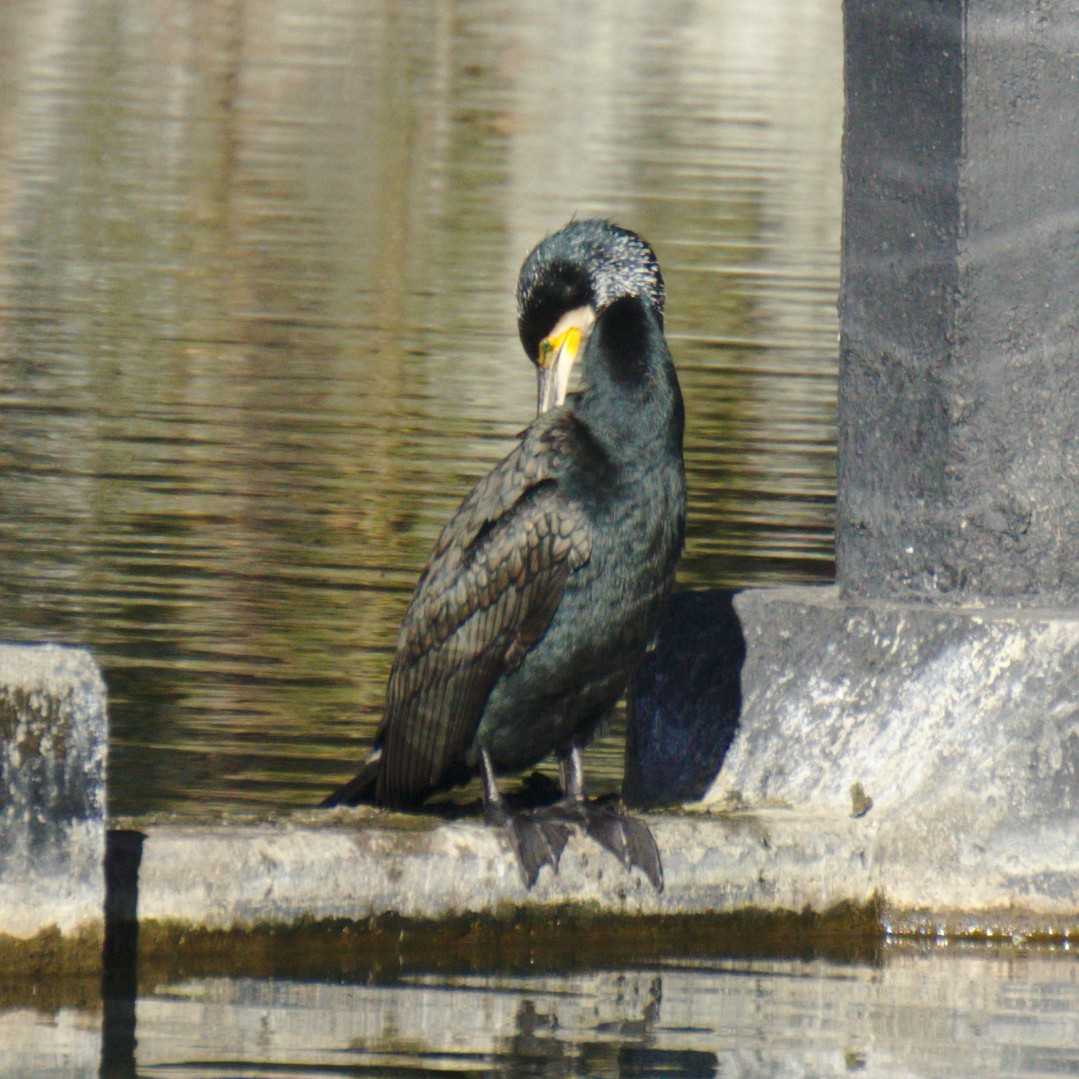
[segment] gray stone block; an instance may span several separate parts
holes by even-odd
[[[637,696],[629,722],[638,775],[671,774],[672,762],[663,733],[672,726],[666,713],[677,707],[681,725],[695,725],[698,745],[716,777],[703,803],[755,811],[778,810],[834,822],[844,816],[859,822],[863,866],[884,895],[904,910],[943,909],[974,912],[1013,907],[1036,915],[1079,911],[1079,617],[1046,611],[946,609],[878,602],[844,603],[835,588],[788,588],[716,594],[713,627],[682,648],[664,642],[670,624],[677,634],[689,620],[681,611],[689,602],[700,616],[701,595],[677,594],[659,638],[651,679],[669,687],[696,679],[687,698]],[[703,736],[711,717],[694,702],[708,698],[699,659],[731,636],[722,612],[729,609],[746,646],[737,676],[740,707],[733,741],[728,734],[729,717],[719,712],[711,749]],[[831,856],[818,866],[822,877],[843,871]],[[729,687],[732,672],[718,663],[711,677]],[[650,802],[662,801],[660,790],[652,788]],[[703,762],[692,763],[693,782]]]
[[[100,671],[88,651],[61,646],[0,644],[0,935],[23,940],[53,927],[63,934],[102,935],[104,918],[105,776],[107,753],[106,690]]]

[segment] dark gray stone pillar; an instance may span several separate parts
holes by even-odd
[[[899,4],[892,0],[846,0],[846,93],[837,556],[839,582],[845,595],[938,602],[1043,606],[1079,604],[1079,4],[1079,0],[930,0]]]
[[[624,796],[638,807],[693,801],[767,821],[778,806],[818,828],[849,820],[862,845],[857,855],[826,854],[816,868],[824,876],[872,867],[884,898],[902,895],[929,920],[946,911],[1009,922],[1018,913],[1079,917],[1079,0],[845,0],[846,100],[837,547],[839,589],[801,588],[677,594],[630,696]]]

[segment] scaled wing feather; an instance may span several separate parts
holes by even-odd
[[[478,484],[442,532],[402,624],[387,692],[386,711],[381,729],[383,752],[376,797],[384,804],[412,805],[447,783],[447,770],[463,763],[495,679],[515,666],[545,632],[559,604],[568,575],[589,559],[592,538],[584,514],[560,492],[556,477],[566,431],[555,426],[533,427],[520,446]]]

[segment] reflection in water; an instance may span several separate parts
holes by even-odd
[[[1071,955],[1012,948],[923,949],[889,948],[881,965],[748,957],[653,960],[635,967],[528,976],[511,974],[410,974],[358,983],[203,975],[171,978],[143,989],[137,1003],[137,1042],[125,1042],[126,1059],[106,1043],[103,1073],[171,1076],[391,1075],[428,1073],[571,1076],[933,1076],[955,1079],[1079,1075],[1079,965]],[[51,1061],[60,1075],[95,1072],[100,1049],[97,1012],[64,1005],[47,1016],[24,1007],[0,1011],[0,1040],[10,1074],[43,1074]]]
[[[689,543],[679,581],[689,586],[826,578],[830,573],[839,209],[840,33],[835,0],[712,0],[699,4],[499,5],[354,4],[353,0],[182,0],[171,3],[61,1],[4,5],[0,17],[0,410],[0,587],[5,637],[86,642],[107,669],[113,729],[109,802],[113,813],[310,803],[348,773],[377,723],[396,625],[438,528],[474,479],[502,455],[533,409],[532,378],[516,339],[511,295],[519,261],[537,239],[575,214],[607,214],[642,232],[656,247],[669,280],[668,330],[688,405]],[[594,789],[619,781],[621,742],[605,738],[588,757]],[[569,73],[560,41],[584,42]]]

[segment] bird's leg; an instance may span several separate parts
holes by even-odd
[[[585,799],[583,776],[583,768],[579,748],[575,743],[571,743],[569,751],[559,755],[559,769],[563,792],[563,800],[569,804],[583,804]]]
[[[486,748],[480,748],[480,756],[485,820],[491,825],[505,828],[528,889],[534,885],[543,866],[549,864],[553,873],[557,873],[559,861],[571,831],[566,823],[527,814],[511,813],[507,808],[497,787],[492,763]]]
[[[650,830],[643,822],[624,813],[614,806],[586,802],[584,793],[583,772],[579,746],[572,742],[568,748],[559,754],[559,766],[564,795],[560,804],[570,817],[582,822],[588,835],[618,858],[627,870],[635,866],[644,872],[658,892],[663,891],[663,876],[662,863],[658,847]]]

